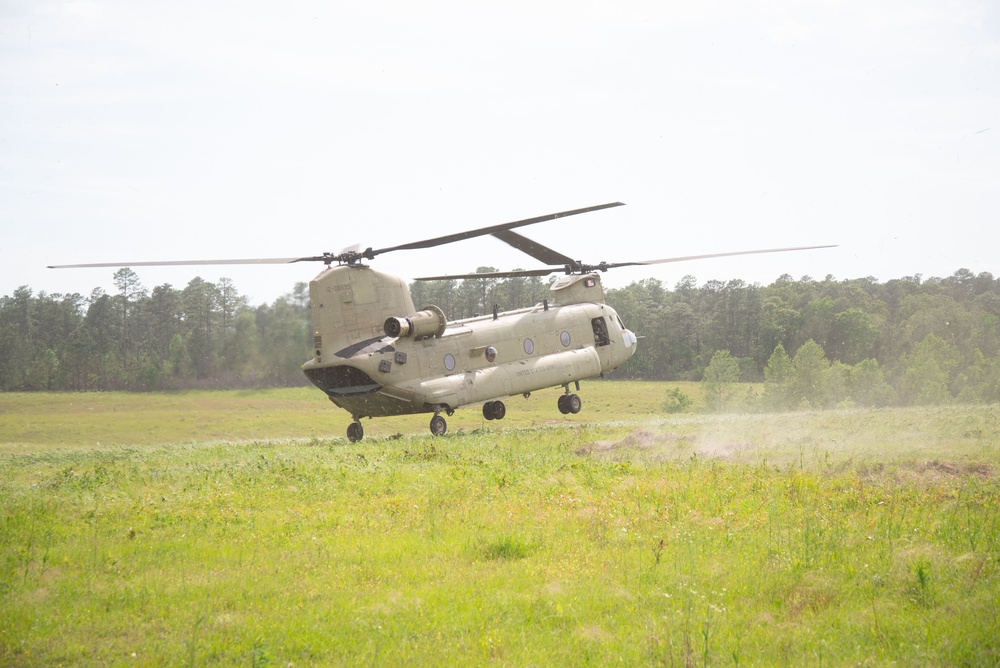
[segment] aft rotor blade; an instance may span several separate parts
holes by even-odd
[[[747,255],[798,251],[828,248],[834,248],[838,245],[820,245],[816,246],[794,247],[741,251],[717,253],[677,257],[643,261],[612,263],[603,263],[597,268],[607,269],[630,266],[639,266],[695,260]]]
[[[550,214],[473,230],[453,234],[415,242],[375,250],[367,251],[364,255],[370,259],[377,255],[392,251],[429,248],[475,237],[494,234],[515,228],[553,220],[561,218],[623,205],[623,202],[613,202],[600,205]]]
[[[492,235],[513,247],[548,265],[560,265],[571,266],[575,263],[573,259],[541,244],[509,230],[504,230],[497,232]]]
[[[668,258],[654,260],[612,263],[603,262],[597,265],[590,265],[572,261],[562,266],[530,270],[518,270],[507,272],[498,272],[450,275],[427,277],[419,277],[413,280],[442,280],[488,278],[505,278],[527,276],[544,276],[556,273],[568,273],[604,271],[610,269],[631,266],[640,266],[724,257],[809,250],[829,248],[834,248],[838,245],[819,245],[817,246],[794,247],[728,252]]]
[[[123,262],[91,263],[59,265],[51,265],[47,268],[59,269],[72,268],[132,267],[139,266],[180,266],[203,265],[245,265],[268,264],[283,264],[314,260],[323,261],[324,257],[302,257],[298,258],[270,258],[236,259],[192,260],[157,261]]]
[[[515,270],[503,272],[495,272],[422,277],[415,278],[416,281],[451,280],[466,279],[505,278],[545,276],[555,273],[564,271],[565,267],[553,267],[549,268],[532,270]]]

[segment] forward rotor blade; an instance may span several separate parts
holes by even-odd
[[[607,269],[630,266],[639,266],[695,260],[746,255],[761,254],[831,248],[837,247],[837,245],[820,245],[818,246],[794,247],[715,253],[710,254],[685,256],[644,261],[640,261],[616,263],[603,263],[598,267],[601,269]]]
[[[298,258],[271,258],[237,259],[191,260],[161,261],[119,262],[74,264],[60,265],[51,265],[47,268],[57,269],[78,268],[124,267],[147,266],[179,266],[202,265],[245,265],[268,264],[285,264],[303,261],[323,261],[324,257],[302,257]]]
[[[478,229],[390,247],[369,251],[364,254],[370,259],[377,255],[392,251],[429,248],[475,237],[494,234],[515,228],[539,223],[565,217],[623,205],[623,202],[613,202],[600,205],[550,214]]]

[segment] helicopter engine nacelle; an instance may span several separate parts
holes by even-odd
[[[398,317],[389,317],[384,324],[385,334],[393,338],[402,337],[412,337],[418,339],[429,338],[433,336],[440,337],[444,332],[447,325],[446,316],[439,307],[431,305],[421,311],[402,318]]]

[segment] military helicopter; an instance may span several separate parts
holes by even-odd
[[[350,413],[353,419],[347,430],[348,441],[357,442],[365,436],[361,419],[431,412],[430,432],[439,437],[447,432],[446,418],[463,406],[481,403],[485,420],[502,420],[506,414],[504,399],[548,388],[564,388],[556,405],[561,414],[575,414],[581,411],[580,382],[610,372],[625,363],[636,351],[638,338],[605,301],[599,273],[615,268],[728,256],[804,250],[831,247],[817,246],[743,251],[630,262],[586,264],[516,233],[513,229],[623,205],[611,202],[378,249],[355,249],[309,257],[175,261],[57,265],[50,268],[291,263],[317,261],[327,266],[309,283],[314,357],[302,365],[303,372],[334,404]],[[550,285],[549,297],[533,307],[501,312],[495,305],[491,314],[450,321],[440,307],[425,304],[418,312],[403,279],[377,271],[364,263],[388,252],[431,248],[489,234],[545,264],[543,268],[500,272],[421,277],[415,280],[445,280],[471,278],[504,278],[564,274]]]

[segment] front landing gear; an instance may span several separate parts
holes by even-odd
[[[347,429],[347,434],[348,440],[352,443],[360,442],[364,436],[364,431],[363,427],[359,421],[355,421],[350,424]]]

